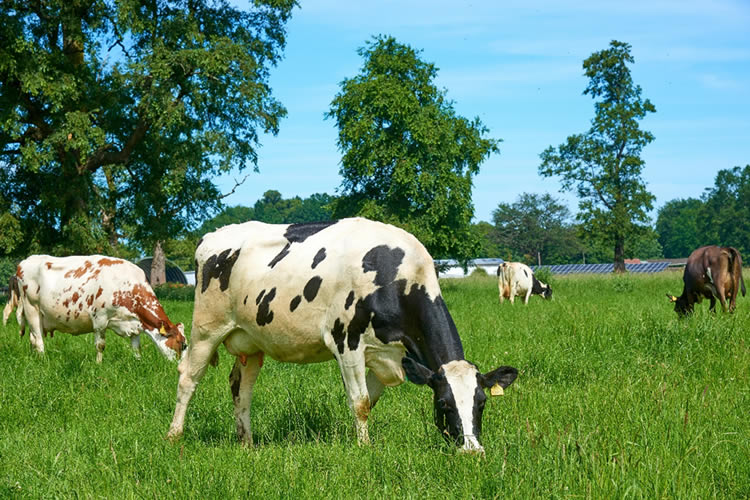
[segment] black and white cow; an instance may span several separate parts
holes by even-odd
[[[518,262],[503,262],[498,266],[497,273],[498,278],[499,300],[501,305],[507,297],[513,305],[516,295],[523,297],[523,303],[527,305],[531,295],[539,295],[546,299],[550,299],[552,295],[552,291],[550,286],[539,281],[534,275],[532,270],[525,264]]]
[[[367,417],[386,386],[397,386],[407,377],[416,384],[427,384],[434,390],[435,423],[443,433],[466,451],[484,451],[480,444],[481,420],[486,397],[483,389],[499,384],[503,389],[515,381],[517,370],[505,365],[483,375],[475,365],[465,360],[462,345],[453,321],[442,298],[432,258],[416,238],[399,228],[359,218],[324,223],[271,225],[255,222],[227,226],[205,236],[196,249],[196,293],[190,345],[180,365],[176,408],[168,436],[174,440],[182,435],[187,405],[209,362],[215,362],[217,349],[221,343],[236,359],[230,378],[239,440],[252,443],[249,415],[252,391],[265,355],[284,362],[307,363],[337,359],[360,442],[368,442]]]

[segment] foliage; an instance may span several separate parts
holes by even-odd
[[[511,249],[518,260],[531,264],[539,264],[537,257],[541,256],[541,264],[562,263],[578,256],[579,250],[575,237],[575,231],[570,221],[571,216],[568,208],[548,194],[521,193],[514,204],[500,203],[492,215],[499,247]]]
[[[476,255],[477,242],[471,230],[473,207],[471,200],[472,177],[478,173],[480,164],[491,154],[498,152],[498,140],[484,137],[488,131],[478,118],[469,120],[456,114],[452,103],[434,83],[438,70],[434,65],[423,61],[416,50],[398,42],[392,37],[378,36],[357,52],[365,60],[360,75],[343,80],[326,116],[335,120],[339,130],[338,145],[343,154],[341,162],[342,196],[333,203],[334,217],[359,215],[400,226],[412,233],[423,243],[435,258],[467,258]]]
[[[698,225],[699,216],[702,212],[703,204],[700,200],[693,198],[670,200],[659,209],[656,224],[656,230],[659,242],[663,248],[664,256],[668,258],[680,258],[689,256],[692,251],[700,246],[704,240],[703,234],[699,232]]]
[[[537,279],[543,283],[552,286],[554,279],[553,274],[549,268],[539,268],[534,271],[534,274]]]
[[[714,244],[725,246],[733,246],[739,250],[742,255],[750,256],[750,165],[746,165],[743,169],[739,166],[729,169],[720,170],[716,176],[714,187],[707,189],[703,197],[703,204],[698,217],[698,230],[703,239],[703,245]]]
[[[203,222],[201,226],[195,231],[198,238],[207,233],[212,232],[221,227],[232,224],[242,223],[254,219],[254,208],[238,205],[223,208],[217,215]]]
[[[571,136],[557,148],[549,147],[540,156],[542,161],[538,172],[545,177],[560,176],[563,190],[576,190],[580,200],[578,217],[585,232],[605,238],[614,246],[615,271],[624,271],[625,246],[628,236],[648,221],[648,212],[652,207],[654,196],[648,192],[641,176],[644,163],[640,156],[642,149],[654,139],[653,134],[639,129],[638,121],[656,109],[650,101],[641,97],[641,87],[633,83],[627,63],[634,63],[629,44],[613,40],[609,48],[591,55],[582,65],[590,82],[584,92],[599,101],[595,102],[595,116],[588,132]]]
[[[15,274],[16,268],[18,262],[16,259],[8,257],[0,257],[0,290],[8,287],[9,280],[12,275]]]
[[[105,1],[94,0],[33,2],[11,0],[0,3],[0,159],[3,224],[22,234],[22,244],[13,236],[13,247],[62,254],[100,252],[114,253],[125,229],[131,242],[144,248],[184,232],[206,213],[219,207],[220,195],[212,180],[215,174],[256,164],[259,133],[276,133],[285,109],[273,98],[268,82],[269,70],[280,58],[285,42],[285,25],[295,4],[293,0],[256,0],[249,11],[239,11],[224,0],[197,2],[162,0],[145,3],[133,0]]]
[[[444,298],[459,331],[467,355],[483,372],[504,364],[518,367],[520,375],[503,397],[489,398],[484,414],[482,439],[486,457],[461,455],[445,444],[432,423],[432,396],[430,390],[409,383],[387,389],[369,417],[371,446],[359,446],[336,362],[302,365],[280,363],[267,356],[254,390],[251,419],[256,445],[249,449],[236,442],[233,410],[227,377],[236,359],[220,347],[218,368],[208,367],[188,408],[185,437],[174,445],[164,439],[175,405],[176,365],[160,357],[150,339],[142,338],[143,360],[134,360],[127,341],[109,332],[103,365],[96,365],[92,337],[60,334],[45,338],[47,353],[42,359],[29,352],[28,335],[20,339],[14,317],[0,332],[0,489],[9,498],[325,498],[345,496],[353,498],[746,498],[750,495],[748,450],[750,393],[750,353],[746,336],[750,326],[750,299],[740,297],[735,314],[709,314],[705,304],[690,318],[678,321],[663,292],[682,286],[679,272],[629,276],[632,291],[614,290],[615,276],[556,277],[553,301],[531,300],[527,306],[499,307],[494,277],[442,280]],[[192,303],[185,301],[163,301],[168,316],[190,328]]]
[[[479,257],[490,258],[502,258],[503,253],[501,248],[498,243],[499,237],[497,230],[492,224],[484,221],[480,221],[477,223],[472,225],[472,230],[476,239],[479,243],[477,254]]]
[[[165,300],[194,301],[195,287],[190,285],[184,285],[176,283],[166,283],[152,287],[157,297],[160,301]]]
[[[316,193],[303,200],[298,196],[284,200],[280,192],[273,190],[264,192],[264,196],[255,203],[253,219],[263,222],[278,224],[303,223],[330,220],[332,214],[328,207],[333,201],[332,197],[324,193]]]
[[[646,260],[663,258],[663,252],[659,243],[657,233],[649,226],[637,226],[637,228],[626,237],[624,258]],[[583,230],[578,225],[578,232],[586,259],[586,263],[605,263],[612,262],[612,250],[611,243],[607,238],[596,235]]]

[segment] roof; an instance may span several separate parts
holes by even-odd
[[[175,264],[167,259],[166,260],[166,281],[169,283],[175,283],[188,284],[188,281],[183,271]],[[147,280],[151,283],[150,271],[153,259],[152,257],[146,257],[135,263],[145,272]]]

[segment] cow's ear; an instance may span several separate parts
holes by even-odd
[[[402,357],[402,365],[409,381],[418,385],[429,384],[434,372],[417,361],[409,357]]]
[[[509,386],[517,378],[518,372],[515,368],[508,366],[502,366],[479,377],[481,384],[484,388],[489,388],[498,383],[503,389]]]

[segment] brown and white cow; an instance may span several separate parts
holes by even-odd
[[[684,288],[681,297],[667,294],[667,296],[674,304],[674,310],[681,316],[692,313],[695,303],[700,303],[704,297],[710,299],[710,310],[715,311],[716,297],[720,301],[723,312],[727,311],[727,300],[729,300],[728,311],[733,311],[736,306],[737,293],[741,289],[743,297],[747,294],[742,273],[742,260],[739,252],[732,247],[706,246],[694,250],[689,256],[683,275]]]
[[[499,300],[501,305],[507,297],[513,305],[516,294],[523,297],[523,303],[528,304],[529,299],[532,294],[541,296],[546,299],[552,298],[552,289],[547,285],[536,279],[532,271],[527,265],[517,262],[503,262],[498,266],[497,273],[498,278]]]
[[[121,336],[130,338],[136,357],[140,357],[140,332],[145,332],[153,339],[161,353],[170,360],[178,357],[186,346],[183,324],[172,324],[145,278],[145,274],[138,266],[125,260],[98,255],[65,257],[59,258],[46,255],[33,255],[21,262],[10,282],[10,298],[4,309],[3,318],[4,325],[16,306],[16,315],[23,336],[26,322],[29,326],[31,345],[40,353],[44,352],[43,336],[56,330],[77,335],[94,331],[97,354],[97,363],[101,363],[105,342],[105,329],[110,329]]]
[[[167,436],[174,439],[182,436],[187,405],[209,362],[215,361],[217,348],[222,344],[236,359],[230,378],[238,438],[247,444],[252,442],[249,416],[252,390],[266,354],[281,362],[306,363],[337,360],[360,442],[368,442],[367,417],[386,386],[398,386],[407,378],[417,384],[428,384],[434,392],[435,423],[446,437],[468,451],[480,451],[481,418],[486,398],[483,388],[510,385],[517,376],[517,370],[506,365],[483,375],[475,365],[465,360],[462,344],[453,321],[442,298],[432,258],[416,238],[399,228],[359,218],[324,223],[275,225],[252,222],[227,226],[205,236],[196,247],[196,294],[190,346],[179,366],[176,410]]]

